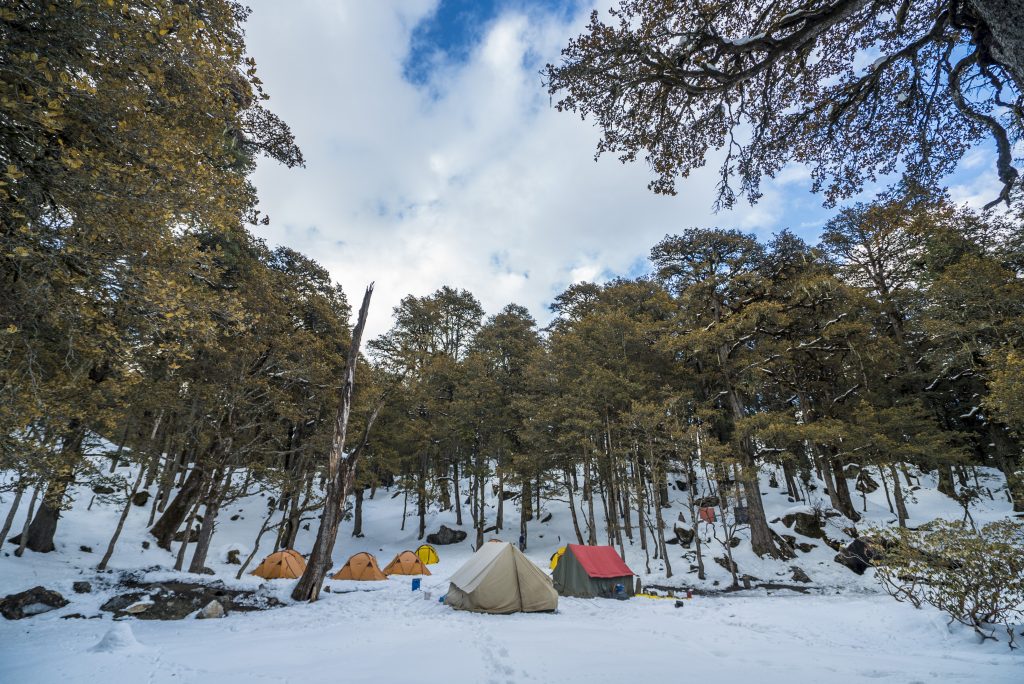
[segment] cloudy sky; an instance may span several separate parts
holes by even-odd
[[[765,195],[756,206],[713,214],[714,164],[684,181],[676,198],[655,196],[645,188],[650,177],[644,163],[623,166],[613,157],[593,160],[598,133],[591,123],[553,109],[538,74],[546,62],[555,62],[567,39],[580,33],[594,4],[603,11],[612,0],[251,0],[248,46],[271,98],[270,107],[290,124],[307,160],[306,169],[288,169],[264,161],[255,176],[262,207],[271,217],[271,225],[258,231],[270,244],[285,244],[319,260],[356,300],[368,282],[377,281],[368,332],[375,336],[389,328],[391,310],[405,294],[426,295],[445,284],[471,290],[491,314],[512,301],[527,306],[542,324],[549,319],[548,303],[571,282],[646,273],[649,248],[665,235],[693,226],[736,227],[766,237],[785,227],[812,241],[830,213],[809,190],[808,173],[796,166],[765,185]],[[989,159],[979,152],[965,160],[950,187],[954,198],[974,201],[995,197]]]

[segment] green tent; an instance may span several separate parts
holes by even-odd
[[[586,546],[569,544],[554,570],[552,576],[555,589],[562,595],[589,598],[599,597],[612,598],[617,595],[617,585],[621,585],[625,595],[634,596],[633,573],[612,546]]]

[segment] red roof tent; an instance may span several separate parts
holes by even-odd
[[[569,544],[568,547],[590,577],[599,578],[612,578],[635,574],[628,567],[612,546],[589,546]]]

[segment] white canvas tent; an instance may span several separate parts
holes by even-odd
[[[508,542],[487,542],[451,577],[449,590],[444,603],[457,609],[498,614],[521,612],[533,612],[552,611],[557,610],[558,596],[549,577],[520,551]]]

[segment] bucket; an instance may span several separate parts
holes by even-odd
[[[421,583],[421,578],[418,577],[411,580],[411,590],[416,591],[420,589]]]

